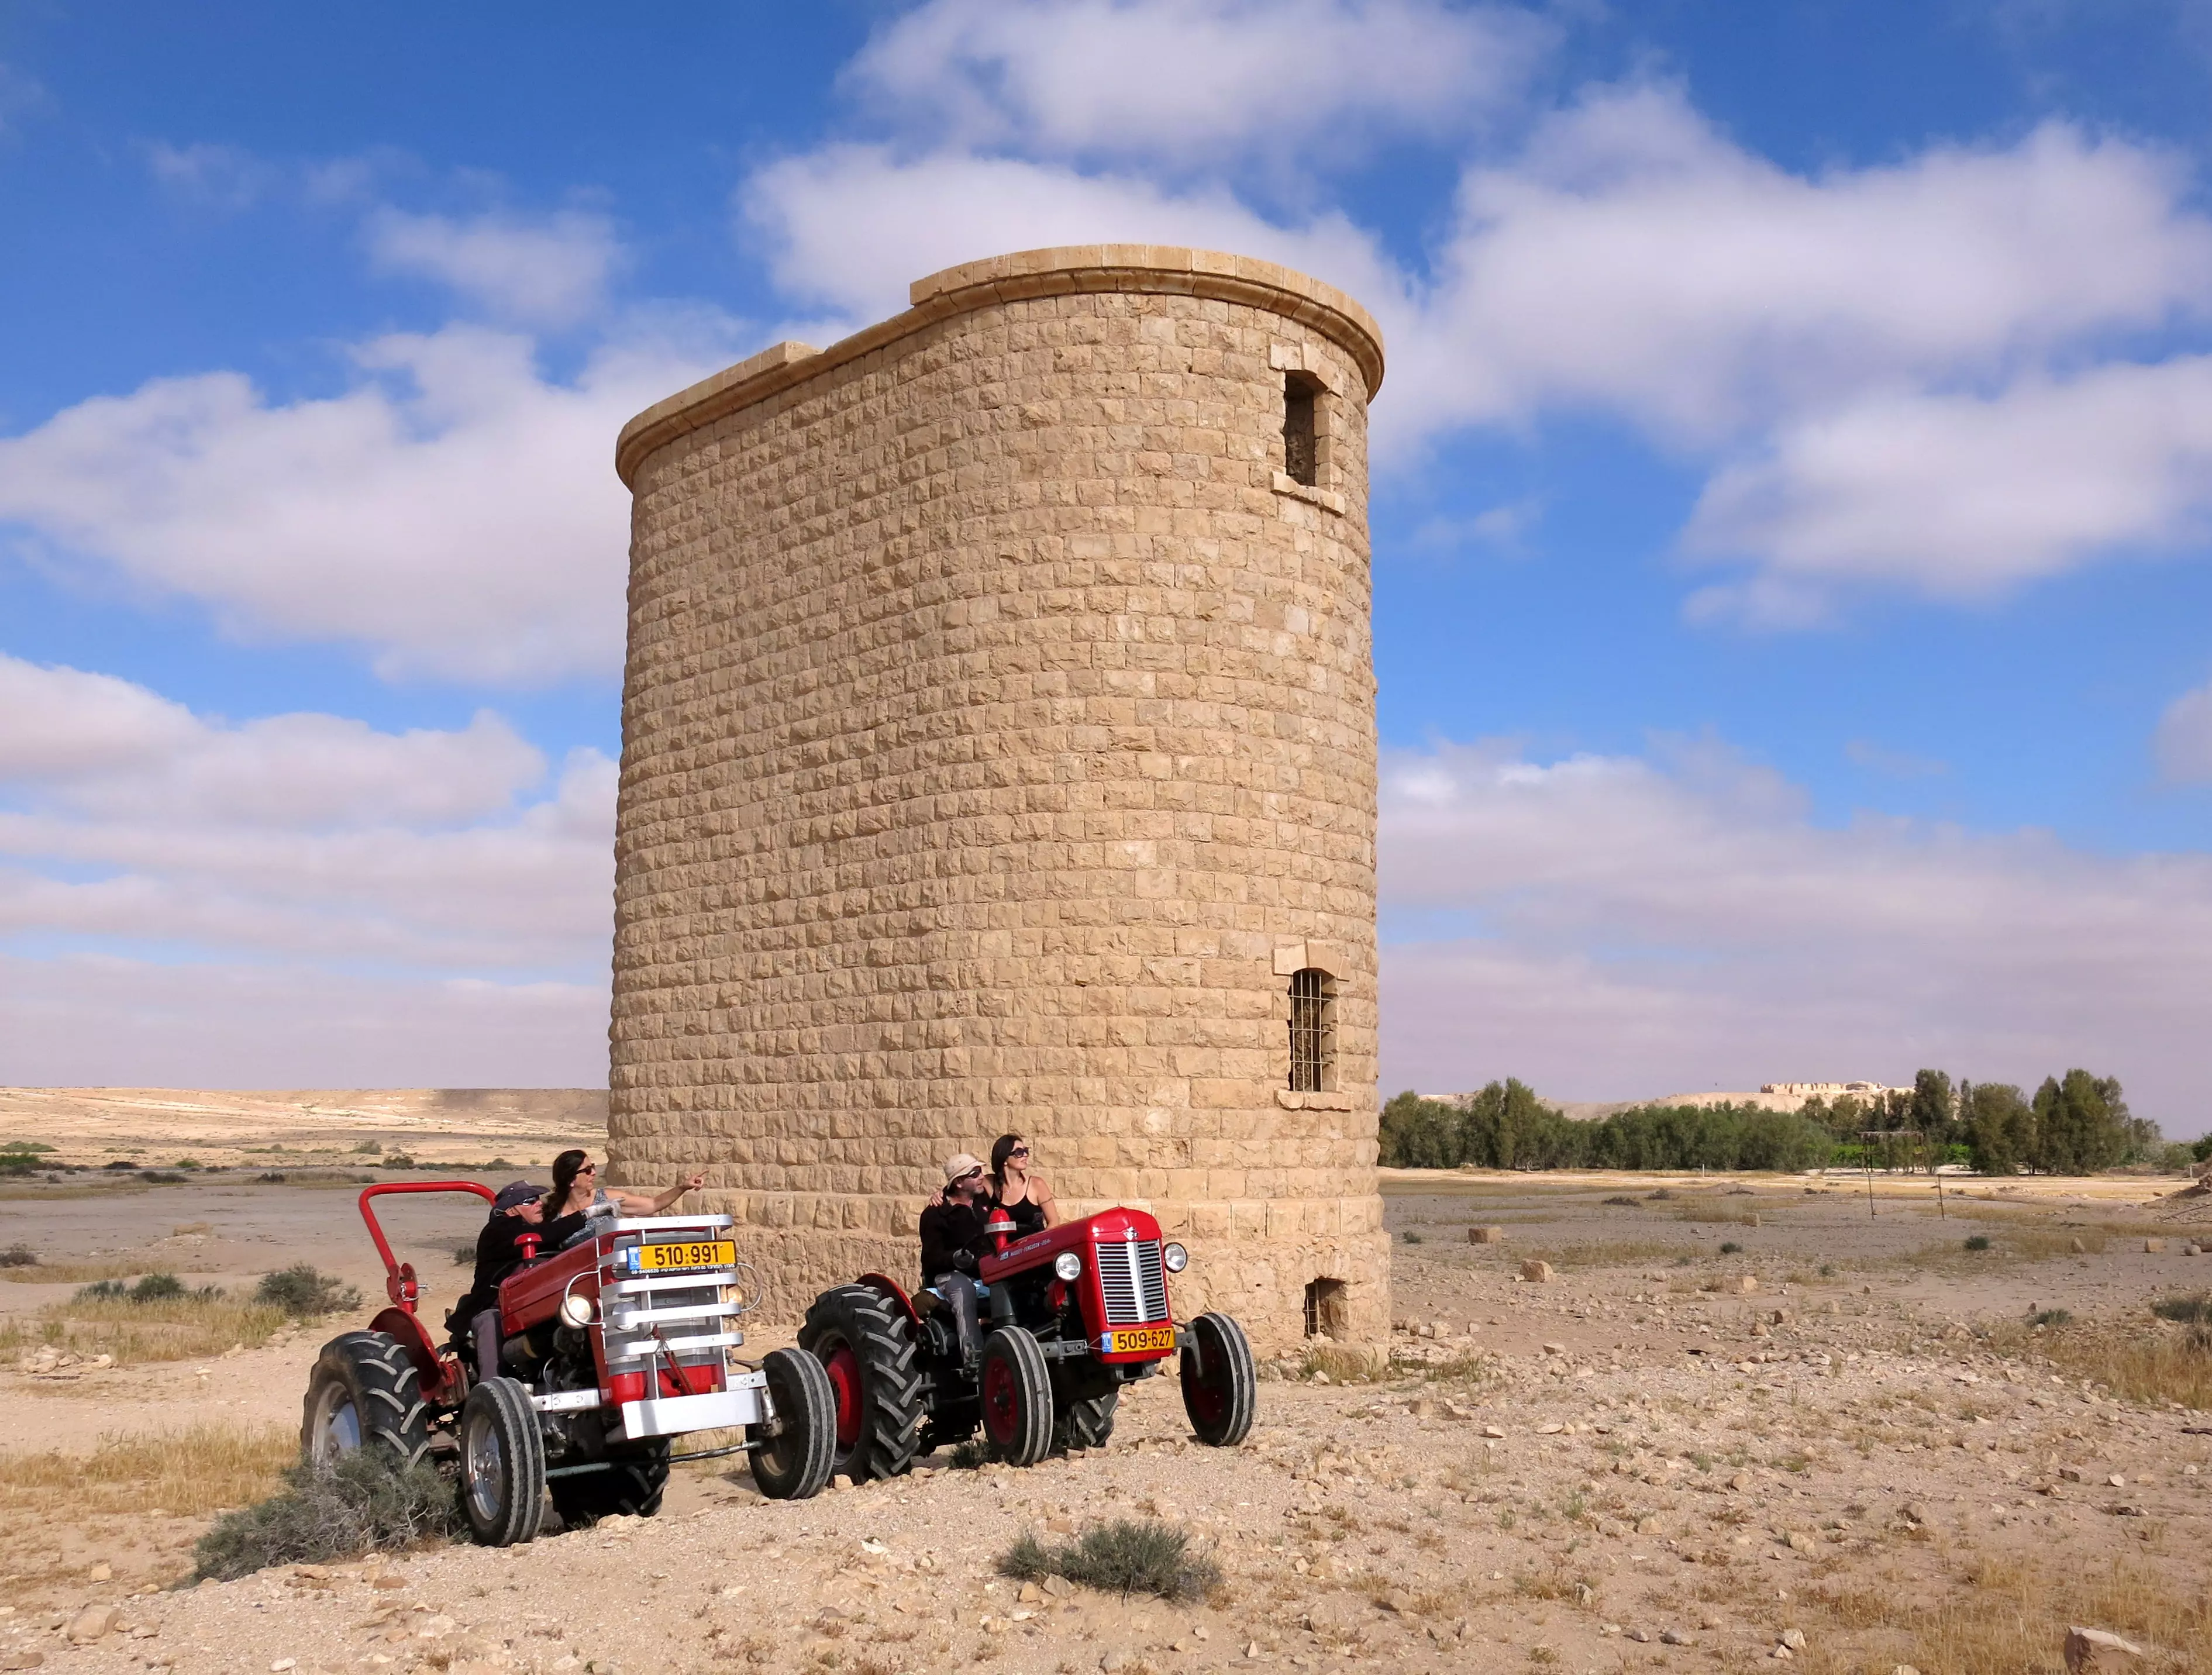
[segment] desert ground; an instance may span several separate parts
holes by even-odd
[[[382,1274],[354,1211],[353,1126],[319,1132],[303,1113],[283,1155],[258,1151],[162,1185],[108,1169],[0,1185],[0,1249],[21,1242],[40,1261],[0,1272],[0,1670],[830,1672],[1335,1670],[2056,1671],[2069,1623],[2117,1631],[2142,1648],[2140,1670],[2212,1670],[2204,1553],[2212,1526],[2212,1358],[2148,1304],[2212,1290],[2212,1199],[2172,1180],[1950,1182],[1939,1204],[1926,1179],[1389,1174],[1397,1329],[1388,1346],[1297,1344],[1265,1361],[1259,1423],[1245,1447],[1215,1453],[1191,1441],[1171,1379],[1136,1387],[1109,1447],[1019,1472],[932,1460],[908,1478],[769,1503],[727,1460],[680,1467],[660,1518],[611,1521],[501,1552],[456,1546],[186,1587],[191,1543],[221,1509],[269,1492],[292,1451],[307,1369],[319,1343],[368,1315]],[[1023,1532],[1068,1532],[1100,1516],[1158,1516],[1190,1531],[1224,1575],[1204,1602],[1175,1605],[1004,1580],[995,1559]],[[466,1282],[451,1253],[479,1224],[462,1199],[412,1199],[391,1213],[396,1241],[430,1280],[434,1315]],[[303,1259],[353,1282],[373,1301],[349,1315],[301,1323],[237,1307],[260,1274]],[[73,1300],[84,1283],[153,1271],[226,1291],[223,1303],[145,1326]],[[591,1138],[586,1120],[523,1114],[545,1142]],[[454,1148],[525,1161],[519,1130]]]

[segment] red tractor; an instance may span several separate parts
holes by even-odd
[[[911,1295],[878,1272],[823,1293],[809,1308],[799,1342],[824,1366],[835,1399],[835,1471],[859,1479],[897,1476],[919,1455],[981,1434],[994,1458],[1030,1466],[1054,1448],[1101,1446],[1111,1434],[1121,1391],[1177,1353],[1185,1409],[1199,1440],[1219,1447],[1241,1443],[1254,1422],[1257,1384],[1249,1340],[1233,1318],[1211,1311],[1177,1325],[1171,1314],[1167,1281],[1188,1265],[1182,1246],[1164,1241],[1156,1218],[1141,1210],[1116,1208],[1012,1241],[1008,1220],[990,1224],[999,1248],[979,1263],[987,1335],[973,1372],[963,1369],[951,1308],[927,1290]]]
[[[726,1216],[700,1215],[598,1221],[567,1249],[538,1256],[525,1235],[526,1263],[500,1285],[501,1376],[479,1381],[471,1352],[435,1342],[416,1311],[420,1290],[412,1265],[397,1262],[370,1204],[392,1193],[465,1193],[491,1201],[493,1192],[469,1181],[376,1184],[360,1193],[360,1211],[386,1267],[389,1304],[369,1325],[327,1343],[311,1375],[304,1406],[302,1455],[313,1463],[363,1446],[380,1447],[404,1465],[430,1460],[455,1472],[465,1518],[478,1542],[503,1546],[534,1537],[548,1488],[564,1523],[658,1511],[671,1461],[745,1452],[760,1491],[777,1499],[814,1496],[830,1478],[836,1423],[834,1393],[818,1360],[793,1350],[775,1350],[756,1365],[734,1356],[744,1338],[733,1322],[752,1305]],[[672,1445],[684,1435],[743,1427],[744,1441],[676,1455]]]

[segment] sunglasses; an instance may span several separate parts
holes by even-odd
[[[580,1175],[584,1174],[596,1174],[596,1164],[587,1164],[581,1167],[577,1172]]]
[[[1025,1157],[1030,1155],[1030,1148],[1025,1145],[1012,1148],[1008,1154],[1009,1157]]]

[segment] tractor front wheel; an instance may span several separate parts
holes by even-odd
[[[516,1379],[497,1377],[478,1383],[468,1394],[459,1421],[459,1497],[464,1515],[477,1542],[486,1546],[503,1546],[531,1541],[539,1526],[547,1486],[542,1433],[527,1389]]]
[[[1054,1431],[1054,1403],[1048,1367],[1035,1336],[1019,1326],[1006,1326],[992,1332],[981,1350],[979,1379],[982,1429],[994,1458],[1015,1466],[1028,1466],[1041,1460],[1048,1449]]]
[[[811,1498],[829,1482],[837,1450],[837,1403],[828,1375],[820,1360],[801,1350],[780,1349],[769,1353],[761,1365],[767,1380],[771,1416],[769,1426],[751,1427],[750,1466],[757,1489],[767,1498],[788,1500]]]
[[[866,1286],[844,1285],[823,1293],[809,1308],[798,1343],[823,1365],[835,1399],[835,1439],[832,1471],[860,1480],[895,1478],[907,1470],[915,1455],[924,1417],[922,1382],[914,1338],[907,1319],[880,1293]]]
[[[1230,1316],[1211,1312],[1196,1316],[1188,1327],[1189,1341],[1181,1356],[1181,1383],[1188,1417],[1199,1440],[1211,1446],[1232,1447],[1241,1443],[1251,1430],[1256,1407],[1256,1373],[1249,1342],[1240,1326]]]
[[[417,1370],[398,1340],[383,1332],[355,1330],[326,1343],[311,1372],[303,1411],[301,1458],[310,1466],[327,1468],[341,1455],[367,1446],[382,1449],[396,1468],[405,1469],[428,1458],[430,1409],[421,1391]]]

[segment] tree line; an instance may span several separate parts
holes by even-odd
[[[2041,1173],[2073,1175],[2135,1162],[2178,1168],[2212,1154],[2212,1136],[2193,1146],[2166,1143],[2155,1123],[2130,1113],[2118,1080],[2075,1069],[2046,1079],[2032,1098],[2010,1083],[1958,1082],[1942,1071],[1921,1070],[1911,1087],[1873,1098],[1809,1099],[1794,1113],[1738,1102],[1702,1106],[1647,1103],[1590,1120],[1570,1119],[1516,1078],[1493,1083],[1460,1101],[1425,1099],[1409,1090],[1389,1100],[1380,1115],[1380,1162],[1388,1167],[1434,1168],[1797,1170],[1836,1164],[1932,1169],[1943,1162],[1966,1162],[1984,1174]]]

